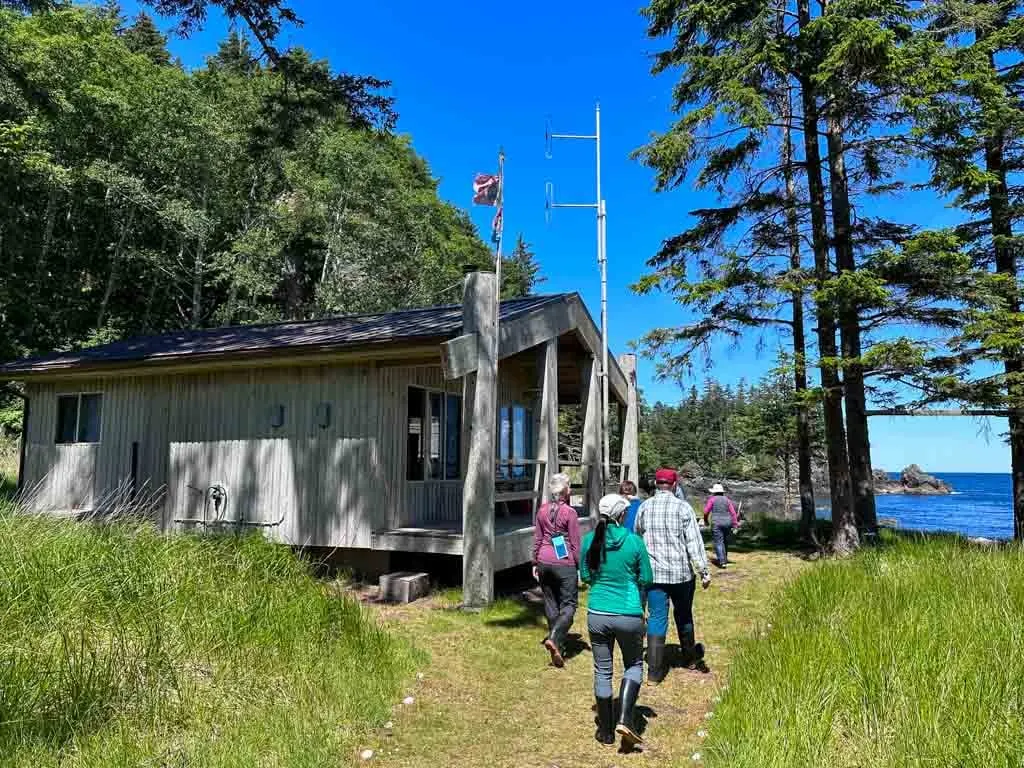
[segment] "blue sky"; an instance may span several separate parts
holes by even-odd
[[[629,289],[665,237],[686,227],[688,210],[715,202],[708,194],[686,187],[665,195],[653,192],[653,174],[629,157],[631,152],[668,124],[671,76],[654,78],[649,74],[650,56],[658,44],[647,39],[638,4],[524,0],[510,5],[463,0],[427,5],[409,0],[341,4],[327,0],[298,0],[292,5],[306,24],[285,32],[283,42],[305,46],[338,69],[392,80],[401,132],[409,134],[440,180],[441,195],[459,206],[469,207],[473,173],[493,170],[499,145],[506,153],[506,237],[511,240],[520,231],[534,247],[546,278],[543,292],[579,291],[597,320],[600,290],[596,258],[596,224],[593,210],[558,210],[547,224],[544,213],[545,181],[553,181],[560,202],[591,202],[594,198],[594,150],[592,142],[556,143],[553,160],[544,158],[544,119],[550,117],[556,133],[593,133],[595,102],[601,103],[603,184],[608,214],[609,333],[613,350],[622,351],[654,326],[686,323],[687,313],[667,296],[635,296]],[[875,418],[871,424],[874,465],[894,471],[913,461],[932,471],[1008,471],[1009,455],[999,438],[1000,422],[985,424],[966,418],[922,419]],[[757,380],[772,365],[776,346],[770,337],[759,346],[753,339],[735,348],[716,348],[711,375],[724,381]],[[204,30],[188,40],[171,40],[171,50],[189,67],[201,65],[228,30],[223,19],[211,17]],[[899,211],[921,224],[942,223],[950,216],[939,202],[921,197],[900,201]],[[652,361],[641,360],[639,378],[648,400],[678,401],[681,392],[675,383],[654,381]],[[472,218],[486,231],[492,210],[475,209]],[[137,3],[123,2],[126,14],[134,14]]]

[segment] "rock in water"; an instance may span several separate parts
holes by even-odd
[[[703,469],[696,461],[690,460],[683,464],[683,466],[679,468],[679,473],[682,478],[689,479],[699,479],[704,477],[705,473]]]
[[[912,464],[902,471],[898,480],[891,479],[885,470],[874,470],[873,475],[875,494],[941,495],[951,493],[953,489],[945,482],[924,472],[918,465]]]
[[[925,494],[942,494],[951,492],[951,487],[940,479],[926,473],[917,464],[912,464],[904,469],[901,474],[901,482],[909,491]]]

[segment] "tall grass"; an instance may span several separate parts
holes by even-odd
[[[10,507],[0,512],[0,766],[178,766],[337,766],[350,761],[365,729],[388,719],[389,707],[416,662],[411,651],[372,622],[358,604],[316,581],[287,549],[250,537],[163,536],[145,524],[88,524],[14,514]]]
[[[888,539],[886,545],[866,551],[848,561],[824,563],[803,575],[781,594],[769,626],[743,648],[734,662],[730,682],[710,728],[706,763],[717,768],[798,768],[802,767],[1019,766],[1024,764],[1024,553],[1020,548],[980,549],[953,538]]]
[[[0,435],[0,499],[11,498],[17,489],[17,478],[19,463],[19,441]]]

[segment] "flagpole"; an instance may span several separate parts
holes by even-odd
[[[502,254],[504,219],[503,212],[504,180],[504,150],[500,147],[498,159],[498,182],[497,205],[498,226],[495,233],[496,237],[495,266],[496,281],[495,302],[495,324],[494,347],[493,351],[495,363],[497,365],[499,352],[500,318],[500,312],[502,281]]]
[[[503,149],[499,149],[498,168],[498,181],[497,208],[499,219],[496,233],[496,243],[495,268],[497,284],[497,300],[500,305],[501,283],[502,248],[504,220],[503,215],[504,175],[504,154]]]

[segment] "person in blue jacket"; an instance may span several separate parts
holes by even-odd
[[[625,480],[620,485],[619,490],[619,494],[627,499],[629,503],[623,523],[623,527],[630,532],[634,531],[634,525],[636,516],[642,501],[638,496],[637,487],[635,483],[629,480]]]

